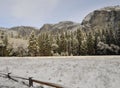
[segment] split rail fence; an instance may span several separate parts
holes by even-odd
[[[23,81],[22,80],[22,84],[23,84],[29,87],[33,87],[33,83],[36,83],[48,86],[56,88],[66,88],[58,84],[46,82],[33,79],[32,77],[26,78],[12,75],[11,73],[0,73],[0,77],[2,77],[7,78],[16,82],[20,82],[16,79],[19,79],[28,81],[28,84]]]

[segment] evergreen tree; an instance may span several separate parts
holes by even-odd
[[[58,44],[57,53],[60,54],[61,53],[60,46],[60,34],[57,34],[56,39],[55,38],[56,42],[57,46]]]
[[[94,43],[94,39],[92,33],[90,32],[87,37],[87,51],[88,55],[94,55],[95,54]]]
[[[102,42],[99,42],[97,46],[97,54],[100,55],[118,55],[119,53],[120,47],[116,45],[112,44],[109,46],[109,45]]]
[[[117,31],[117,40],[118,40],[117,44],[120,48],[120,25],[119,23],[119,27]]]
[[[35,36],[35,32],[33,30],[29,38],[28,53],[30,56],[37,56],[39,52],[39,49],[37,37]]]
[[[67,49],[68,55],[72,55],[72,36],[73,38],[72,34],[74,33],[67,31],[69,32],[66,32],[67,45]]]
[[[81,50],[81,55],[87,55],[87,41],[85,40],[82,41]]]
[[[52,54],[52,44],[50,40],[50,35],[46,33],[42,33],[44,34],[39,35],[39,48],[40,56],[51,56]]]
[[[110,35],[108,34],[110,34],[108,30],[106,30],[106,44],[110,45],[111,43]]]
[[[110,43],[112,44],[116,44],[115,33],[115,31],[111,29],[109,31]]]
[[[57,50],[59,46],[55,43],[54,43],[50,46],[52,46],[51,49],[52,49],[52,53],[53,55],[57,53],[58,54]]]
[[[6,34],[4,37],[3,43],[7,46],[8,44],[8,38]]]
[[[98,37],[99,39],[97,40],[105,43],[106,43],[106,31],[107,30],[103,29],[101,34],[100,36],[98,32],[97,35],[98,33]]]
[[[3,32],[1,32],[0,37],[0,56],[7,56],[7,52],[8,40],[7,35]]]
[[[82,30],[81,29],[77,29],[77,36],[76,36],[79,44],[78,47],[78,52],[77,50],[79,56],[80,54],[81,56],[81,50],[82,52],[81,47],[83,39]]]
[[[78,51],[77,53],[78,49],[78,46],[79,44],[77,39],[76,38],[75,34],[73,32],[71,35],[71,45],[72,51],[71,52],[73,53],[71,53],[73,56],[78,55]]]
[[[65,35],[65,31],[64,33],[63,31],[60,37],[60,40],[59,49],[61,53],[66,53],[67,51],[67,40]]]
[[[116,34],[117,34],[117,44],[120,48],[120,23],[119,22],[119,27]],[[119,50],[119,56],[120,54],[120,49]]]
[[[97,52],[97,45],[99,41],[98,37],[98,33],[95,33],[95,34],[94,38],[95,36],[94,41],[94,45],[95,55]]]

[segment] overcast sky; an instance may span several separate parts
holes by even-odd
[[[90,12],[91,12],[96,9],[103,8],[101,7],[109,6],[120,5],[120,0],[0,0],[0,27],[5,27],[22,26],[20,25],[29,26],[34,26],[40,28],[43,24],[48,23],[57,23],[61,21],[71,21],[78,22],[80,23],[85,16]]]

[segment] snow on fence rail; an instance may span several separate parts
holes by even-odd
[[[27,78],[11,75],[11,73],[0,73],[0,77],[4,77],[4,78],[7,78],[16,82],[20,82],[17,79],[27,80],[29,82],[29,84],[27,84],[24,81],[22,81],[22,84],[28,86],[28,87],[33,87],[33,83],[38,83],[38,84],[46,85],[46,86],[55,87],[55,88],[66,88],[58,84],[55,84],[55,83],[43,82],[43,81],[36,80],[31,77]],[[16,78],[18,78],[16,79]]]

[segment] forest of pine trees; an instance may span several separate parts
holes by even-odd
[[[29,38],[28,44],[28,48],[26,49],[19,47],[19,50],[13,52],[12,46],[11,48],[8,48],[8,46],[9,46],[7,42],[8,42],[7,36],[3,33],[1,33],[1,38],[2,42],[0,42],[0,47],[1,51],[0,52],[0,56],[73,56],[90,55],[120,55],[120,29],[117,30],[117,33],[116,31],[111,29],[107,30],[93,30],[87,31],[87,32],[80,28],[76,30],[78,31],[64,31],[57,33],[54,34],[49,32],[41,33],[38,35],[37,36],[34,32],[34,30],[31,34]]]

